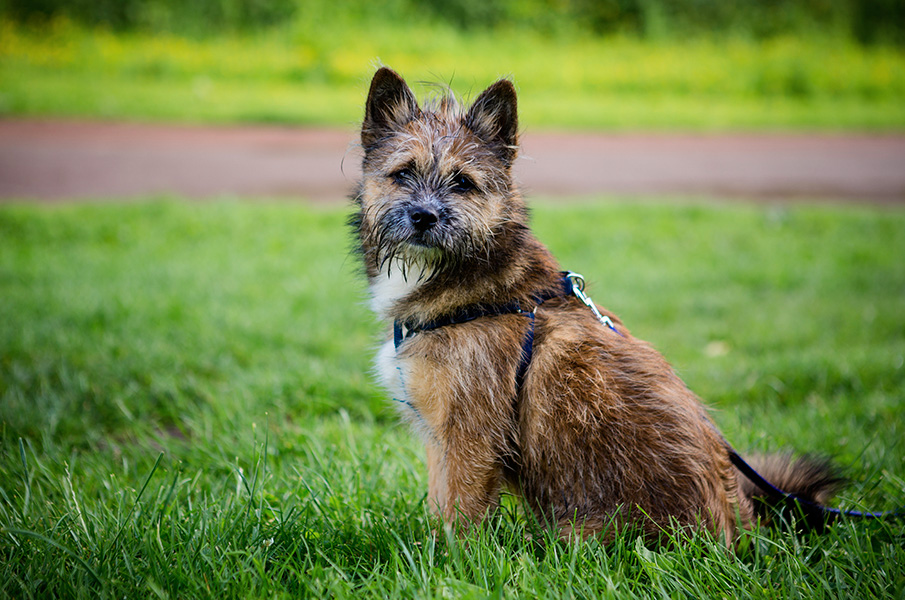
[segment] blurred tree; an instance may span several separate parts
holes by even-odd
[[[115,29],[141,28],[146,30],[208,35],[225,31],[244,31],[307,20],[310,15],[321,15],[329,21],[364,27],[378,20],[398,23],[417,13],[461,29],[527,28],[547,32],[583,30],[595,34],[626,33],[652,38],[673,38],[694,35],[739,35],[759,39],[781,35],[815,35],[847,37],[863,43],[905,44],[905,0],[394,0],[377,3],[365,0],[141,0],[0,0],[0,14],[23,22],[62,15],[88,25],[103,25]]]
[[[899,45],[905,45],[905,0],[861,0],[854,2],[853,27],[853,32],[857,40],[866,43],[884,42]]]
[[[117,30],[143,28],[155,31],[169,31],[183,33],[213,33],[224,30],[239,31],[271,26],[285,22],[293,18],[298,8],[298,0],[193,0],[188,2],[180,0],[0,0],[0,9],[15,20],[24,21],[44,20],[59,16],[64,16],[90,26],[105,26]]]

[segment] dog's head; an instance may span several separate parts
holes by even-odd
[[[380,68],[372,79],[360,137],[364,152],[363,177],[357,200],[361,208],[354,222],[370,276],[396,268],[406,269],[416,264],[434,273],[447,267],[490,259],[495,242],[505,228],[525,222],[524,206],[512,180],[511,167],[517,155],[518,131],[516,92],[512,83],[502,78],[481,93],[469,108],[463,108],[451,93],[422,108],[403,79],[390,68]]]

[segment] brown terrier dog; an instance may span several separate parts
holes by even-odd
[[[374,311],[394,325],[394,339],[386,341],[377,358],[377,371],[426,445],[430,503],[447,522],[474,523],[496,507],[503,484],[520,493],[539,519],[559,528],[561,536],[590,535],[631,525],[654,537],[666,526],[703,527],[731,542],[755,517],[753,497],[770,493],[747,481],[733,463],[734,453],[710,420],[698,398],[690,392],[659,353],[631,335],[618,318],[586,300],[578,276],[563,273],[551,255],[528,229],[526,208],[510,172],[518,147],[516,91],[505,78],[488,87],[466,110],[450,95],[423,109],[399,74],[382,67],[372,79],[362,128],[363,178],[356,199],[359,209],[352,220],[369,281]],[[828,463],[771,457],[758,463],[768,480],[805,501],[824,502],[839,481]]]

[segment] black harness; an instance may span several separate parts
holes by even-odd
[[[466,307],[454,313],[429,322],[416,325],[408,325],[398,320],[394,322],[394,343],[397,350],[405,340],[419,333],[451,325],[466,323],[480,318],[513,314],[525,316],[529,319],[529,327],[522,344],[521,357],[516,376],[517,389],[520,389],[533,356],[535,315],[537,308],[548,300],[559,297],[565,297],[573,294],[574,283],[573,279],[576,274],[564,273],[559,283],[559,288],[554,291],[536,295],[532,299],[533,308],[529,311],[516,301],[501,305],[474,305]]]

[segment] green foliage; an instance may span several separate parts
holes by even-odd
[[[0,5],[11,18],[25,22],[44,21],[66,16],[88,26],[100,26],[117,30],[142,29],[155,32],[177,32],[193,34],[208,34],[225,30],[238,31],[258,29],[283,24],[297,13],[297,0],[195,0],[188,2],[177,0],[6,0]]]
[[[520,91],[520,121],[527,127],[734,129],[771,128],[841,128],[874,129],[905,127],[905,51],[888,47],[867,48],[831,39],[778,38],[764,41],[694,38],[678,42],[652,44],[627,37],[598,38],[580,34],[558,40],[525,31],[464,32],[432,25],[412,27],[407,24],[372,26],[367,32],[312,12],[304,27],[267,35],[227,36],[199,40],[173,35],[121,34],[85,29],[63,19],[35,29],[0,20],[0,114],[74,116],[220,122],[251,121],[350,125],[360,119],[366,85],[378,60],[399,70],[413,85],[434,82],[417,90],[422,95],[436,92],[436,84],[447,82],[466,98],[504,74],[513,77]]]
[[[300,25],[322,14],[357,26],[359,30],[392,23],[432,20],[461,30],[514,28],[554,34],[576,31],[604,34],[616,32],[636,34],[650,39],[669,38],[676,39],[691,35],[740,35],[758,38],[818,33],[853,38],[863,42],[905,43],[905,3],[901,0],[502,0],[395,0],[377,3],[360,0],[196,0],[192,2],[166,0],[5,0],[0,7],[7,16],[23,21],[65,16],[91,26],[102,25],[119,30],[142,29],[149,31],[206,34],[260,29],[294,22]]]
[[[891,43],[901,45],[905,44],[905,0],[861,0],[853,4],[852,17],[852,29],[856,39],[862,42],[873,43]]]

